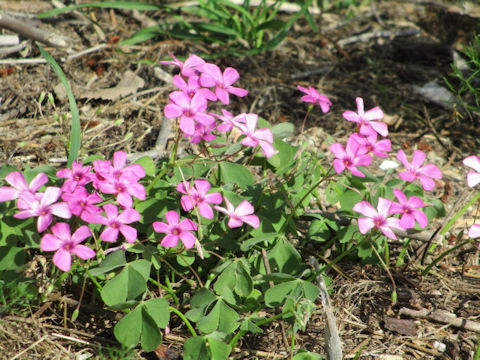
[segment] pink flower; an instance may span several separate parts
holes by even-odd
[[[113,177],[117,179],[126,179],[130,183],[135,182],[142,178],[146,175],[144,168],[138,164],[132,164],[126,165],[127,161],[127,154],[123,151],[116,151],[113,156],[111,169]]]
[[[169,211],[164,215],[168,223],[159,222],[157,221],[152,224],[155,232],[159,232],[168,234],[162,239],[161,245],[167,247],[175,247],[178,243],[179,238],[188,250],[193,247],[196,241],[196,237],[189,231],[193,231],[197,230],[197,225],[187,218],[179,222],[179,214],[174,211]]]
[[[195,132],[195,126],[196,122],[200,123],[203,125],[208,126],[213,123],[216,123],[214,117],[205,113],[207,106],[207,100],[201,93],[197,93],[191,98],[180,91],[175,91],[170,94],[170,99],[171,103],[164,108],[164,113],[167,118],[173,118],[180,117],[180,128],[186,136],[193,136]]]
[[[24,192],[28,192],[32,194],[36,193],[36,191],[48,182],[48,178],[46,174],[42,173],[37,174],[33,179],[29,185],[26,181],[24,176],[21,172],[17,171],[9,174],[5,177],[5,181],[12,186],[4,186],[0,187],[0,202],[14,200],[20,197]]]
[[[241,114],[237,116],[232,120],[236,127],[246,136],[241,142],[243,145],[253,147],[260,146],[264,153],[265,157],[269,158],[276,154],[278,151],[275,150],[273,146],[273,135],[270,129],[265,128],[263,129],[256,129],[258,120],[258,114],[248,113],[246,114]]]
[[[140,220],[140,214],[135,210],[131,208],[127,208],[120,214],[118,214],[118,207],[112,204],[107,204],[103,206],[106,217],[104,217],[98,214],[88,213],[84,212],[82,219],[87,222],[106,225],[106,227],[100,236],[100,239],[107,242],[115,242],[117,239],[120,232],[129,243],[133,243],[137,238],[137,230],[131,226],[127,225]]]
[[[222,121],[222,123],[216,127],[217,130],[221,132],[227,132],[231,131],[234,126],[235,126],[233,114],[226,110],[222,109],[222,115],[218,115],[216,114],[213,115]]]
[[[348,110],[343,113],[343,116],[346,120],[357,123],[361,134],[365,135],[369,135],[376,132],[385,137],[388,135],[388,125],[382,122],[377,122],[374,120],[381,120],[384,115],[382,111],[379,107],[375,107],[365,112],[364,109],[364,103],[362,98],[358,97],[356,98],[357,108],[357,113],[352,111]]]
[[[68,169],[68,168],[57,171],[56,176],[62,178],[66,179],[61,189],[65,192],[73,192],[77,186],[83,186],[87,184],[92,181],[92,172],[90,174],[91,166],[83,166],[81,162],[74,161],[72,165],[72,169]]]
[[[96,193],[89,194],[87,190],[83,187],[78,187],[71,193],[64,193],[61,198],[67,203],[72,213],[77,216],[82,216],[83,212],[92,213],[97,213],[101,212],[101,208],[93,204],[95,204],[102,201],[102,198]]]
[[[478,224],[474,224],[469,228],[468,235],[471,238],[476,238],[480,237],[480,225]]]
[[[85,260],[95,257],[95,251],[84,245],[79,244],[92,235],[91,232],[87,225],[80,226],[72,236],[69,225],[65,223],[58,223],[52,226],[51,230],[53,234],[46,234],[42,237],[40,245],[41,250],[46,251],[55,251],[53,258],[53,263],[60,269],[65,272],[71,269],[71,253]]]
[[[371,156],[367,154],[367,148],[359,143],[354,136],[350,136],[347,141],[346,148],[344,149],[341,143],[336,143],[330,146],[330,151],[334,154],[336,158],[333,162],[334,169],[338,174],[343,172],[345,168],[349,170],[352,174],[359,177],[363,177],[365,176],[361,171],[357,169],[357,166],[368,166],[372,160]]]
[[[173,54],[174,53],[169,52],[169,54],[175,61],[160,61],[160,63],[170,65],[175,65],[179,67],[183,76],[188,77],[198,75],[200,74],[199,68],[206,62],[203,59],[195,55],[191,55],[183,62],[177,59]]]
[[[194,180],[195,186],[191,187],[189,183],[183,182],[177,185],[177,191],[186,195],[181,197],[181,203],[182,207],[185,211],[189,211],[196,206],[198,207],[200,215],[208,219],[212,219],[214,215],[212,209],[209,204],[220,204],[222,200],[221,194],[217,192],[208,194],[210,188],[210,184],[207,180],[199,179]]]
[[[387,139],[382,139],[384,140],[377,141],[377,133],[375,132],[367,136],[363,136],[357,133],[352,134],[351,136],[354,136],[357,142],[365,147],[368,153],[372,153],[379,157],[386,157],[389,155],[385,152],[391,151],[391,141]]]
[[[379,197],[377,211],[368,201],[362,201],[356,204],[353,208],[353,210],[366,216],[358,218],[358,224],[360,233],[365,234],[373,228],[381,230],[384,235],[392,239],[397,239],[391,228],[401,230],[405,230],[400,224],[400,219],[389,217],[390,213],[391,201],[387,199]]]
[[[397,154],[397,159],[403,164],[407,171],[399,173],[399,177],[403,180],[408,182],[412,182],[418,178],[424,190],[432,190],[435,186],[435,181],[431,179],[442,179],[442,174],[439,168],[432,164],[428,164],[424,166],[420,166],[425,161],[426,155],[423,151],[419,150],[415,150],[413,156],[412,162],[409,163],[403,150],[400,150]]]
[[[407,201],[406,195],[402,191],[398,189],[394,189],[393,191],[396,198],[397,198],[400,203],[392,202],[390,210],[390,214],[402,214],[400,220],[400,224],[403,228],[408,229],[415,227],[415,221],[417,221],[421,228],[425,228],[428,223],[427,217],[423,211],[416,209],[422,208],[428,205],[423,202],[420,198],[416,196],[412,196]]]
[[[332,104],[328,97],[324,95],[319,93],[317,90],[312,87],[309,86],[308,89],[301,86],[297,86],[297,89],[307,94],[302,97],[301,100],[305,102],[313,103],[313,104],[317,103],[320,107],[323,113],[325,113],[329,111],[330,107]]]
[[[38,193],[34,195],[28,192],[24,192],[19,199],[18,207],[22,210],[13,216],[16,218],[23,219],[30,217],[38,217],[37,224],[37,231],[40,233],[47,229],[53,220],[53,215],[67,219],[71,217],[71,212],[67,203],[65,202],[56,203],[61,194],[61,189],[56,187],[47,187],[44,193]]]
[[[472,171],[468,172],[467,177],[467,183],[469,187],[474,187],[478,184],[480,183],[480,157],[478,156],[469,156],[463,160],[463,164],[473,169],[475,171]]]
[[[216,137],[215,135],[211,133],[215,128],[215,122],[208,126],[205,126],[199,123],[198,122],[195,126],[195,132],[193,136],[191,137],[190,142],[194,144],[196,144],[203,140],[203,141],[208,142],[213,140],[217,138]]]
[[[231,86],[234,83],[239,79],[239,73],[235,68],[228,67],[224,70],[223,74],[218,66],[210,63],[205,63],[202,67],[202,73],[200,77],[200,84],[205,87],[211,87],[215,86],[215,93],[218,98],[223,104],[228,105],[229,103],[229,93],[233,94],[240,97],[245,97],[248,93],[248,91],[244,89]]]
[[[200,77],[198,76],[190,76],[188,79],[188,84],[180,75],[175,75],[173,78],[173,84],[191,98],[197,93],[197,92],[201,94],[207,99],[211,101],[216,101],[217,97],[212,91],[206,88],[202,88],[199,81]]]
[[[132,196],[142,200],[146,200],[146,191],[143,185],[142,185],[137,182],[129,182],[125,179],[121,179],[110,182],[103,182],[98,184],[98,189],[102,192],[106,194],[115,194],[117,202],[125,208],[129,208],[133,206],[133,201]]]
[[[222,212],[230,217],[228,224],[229,227],[232,228],[240,227],[244,222],[248,224],[254,228],[258,228],[260,223],[259,218],[255,215],[251,215],[254,213],[254,209],[252,205],[248,201],[244,200],[235,209],[234,207],[227,198],[224,198],[227,207],[226,209],[222,207],[218,206],[214,206],[215,210]]]

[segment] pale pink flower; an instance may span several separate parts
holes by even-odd
[[[251,113],[241,114],[235,117],[233,121],[235,125],[245,136],[245,137],[241,142],[243,145],[253,147],[260,146],[262,149],[265,157],[269,158],[276,154],[278,151],[274,149],[273,144],[273,134],[270,129],[265,128],[263,129],[257,129],[258,115]],[[243,124],[240,118],[245,119]]]
[[[15,214],[14,217],[20,219],[24,219],[30,217],[38,217],[37,224],[37,231],[40,233],[46,230],[53,220],[53,215],[66,219],[70,218],[72,214],[67,203],[63,202],[56,203],[62,192],[60,188],[56,187],[47,187],[44,193],[37,193],[34,195],[28,192],[23,192],[17,205],[21,211]]]
[[[330,151],[334,154],[336,158],[333,162],[334,169],[338,174],[343,172],[346,169],[350,171],[354,176],[363,177],[365,176],[356,166],[368,166],[372,161],[372,157],[367,154],[367,148],[359,143],[354,136],[350,136],[347,140],[346,148],[344,149],[342,144],[336,143],[330,146]]]
[[[213,193],[208,193],[211,186],[207,180],[201,179],[194,180],[195,186],[190,186],[189,182],[183,182],[177,185],[177,191],[186,195],[181,197],[181,203],[182,207],[185,211],[189,211],[197,206],[201,216],[211,220],[214,216],[213,211],[209,204],[220,204],[222,200],[221,194],[217,192]]]
[[[228,105],[229,103],[229,94],[233,94],[240,97],[245,97],[248,93],[248,91],[244,89],[232,86],[239,78],[239,74],[236,69],[229,67],[226,68],[223,73],[217,65],[209,63],[205,63],[202,67],[202,73],[200,77],[200,84],[205,87],[215,87],[215,93],[218,98],[223,104]]]
[[[428,206],[420,198],[416,196],[412,196],[407,200],[406,195],[402,191],[398,189],[394,189],[393,191],[396,198],[397,198],[400,203],[392,202],[390,209],[390,214],[402,214],[400,220],[400,224],[403,228],[408,229],[415,227],[415,221],[417,221],[421,228],[425,228],[428,223],[428,219],[424,212],[418,209]]]
[[[106,194],[115,194],[117,202],[125,208],[129,208],[133,206],[133,201],[132,196],[142,200],[146,200],[146,191],[144,186],[137,182],[128,182],[126,178],[121,178],[112,182],[103,182],[98,184],[98,189],[102,192]]]
[[[365,234],[373,228],[381,230],[384,235],[392,239],[397,239],[391,228],[399,230],[405,230],[400,224],[400,219],[389,217],[391,213],[390,214],[391,201],[379,196],[377,210],[367,201],[362,201],[356,204],[353,208],[353,210],[365,216],[358,218],[358,224],[360,233]]]
[[[105,213],[105,217],[95,213],[83,213],[83,220],[90,223],[96,223],[105,225],[106,227],[100,235],[100,239],[107,242],[115,242],[117,239],[120,232],[129,243],[133,243],[137,238],[137,231],[134,227],[127,225],[140,220],[140,214],[135,209],[129,208],[126,209],[121,213],[119,215],[117,206],[111,204],[107,204],[103,206]]]
[[[67,168],[57,171],[56,176],[62,178],[66,179],[63,184],[61,189],[65,192],[73,192],[77,186],[83,186],[91,182],[93,177],[91,171],[91,166],[85,166],[80,162],[74,161],[72,165],[72,169]]]
[[[352,134],[360,145],[363,145],[366,149],[368,153],[372,153],[379,157],[388,157],[387,151],[388,153],[391,149],[391,141],[388,139],[384,139],[377,141],[377,137],[378,137],[376,132],[366,136],[356,133]]]
[[[343,113],[343,116],[346,120],[357,123],[361,134],[365,135],[369,135],[376,132],[385,137],[388,135],[388,127],[386,123],[375,121],[380,120],[385,116],[379,107],[375,107],[365,112],[364,109],[364,103],[362,98],[358,97],[356,98],[357,108],[357,113],[353,112],[355,111],[348,110]]]
[[[188,250],[193,247],[196,241],[196,236],[189,231],[197,231],[197,227],[195,223],[188,219],[185,219],[179,222],[179,214],[174,211],[168,211],[165,216],[167,223],[157,221],[152,224],[155,232],[159,232],[168,234],[161,240],[161,245],[167,247],[175,247],[178,243],[179,238]]]
[[[46,234],[41,238],[40,249],[44,251],[55,251],[53,258],[53,263],[60,269],[65,272],[71,269],[71,253],[85,260],[95,257],[95,251],[84,245],[79,244],[92,235],[91,232],[87,225],[80,226],[72,236],[69,225],[65,223],[57,223],[51,227],[52,234]]]
[[[222,114],[222,115],[213,114],[216,117],[223,122],[215,128],[217,129],[217,130],[221,132],[227,132],[231,131],[234,126],[235,126],[233,114],[226,110],[222,109],[221,108]]]
[[[160,61],[160,63],[168,65],[175,65],[179,67],[182,75],[186,77],[195,76],[200,74],[199,68],[206,62],[203,59],[193,54],[191,55],[183,62],[177,59],[173,54],[174,53],[169,52],[169,54],[173,59],[173,61]]]
[[[42,173],[37,174],[32,180],[29,185],[26,180],[24,176],[21,172],[17,171],[9,174],[5,177],[5,181],[11,186],[4,186],[0,187],[0,202],[8,201],[18,199],[22,193],[27,192],[35,194],[38,189],[48,182],[48,178],[46,174]]]
[[[193,136],[191,136],[190,141],[191,143],[196,144],[203,140],[203,141],[208,142],[213,140],[217,138],[216,137],[212,132],[215,128],[215,122],[208,126],[205,126],[199,123],[198,122],[195,126],[195,132]]]
[[[170,99],[171,103],[164,108],[164,113],[167,118],[173,118],[180,117],[180,128],[186,136],[193,136],[195,132],[195,125],[197,122],[207,126],[216,122],[213,116],[206,113],[205,112],[207,108],[207,100],[201,93],[197,93],[191,98],[180,91],[175,91],[170,94]]]
[[[227,225],[231,228],[239,227],[244,223],[248,224],[254,228],[258,228],[260,223],[259,218],[255,215],[251,215],[254,213],[254,209],[252,205],[248,201],[244,200],[235,208],[230,202],[227,198],[224,198],[227,209],[219,206],[214,206],[215,210],[222,212],[230,217]]]
[[[317,90],[312,87],[309,86],[308,89],[299,85],[298,84],[297,89],[303,92],[308,95],[306,95],[302,96],[301,100],[305,102],[313,103],[314,104],[318,104],[322,111],[324,113],[328,112],[332,104],[328,97],[324,95],[319,93]]]
[[[475,171],[472,171],[468,172],[467,177],[467,183],[469,187],[474,187],[478,184],[480,183],[480,157],[478,156],[469,156],[463,160],[463,164],[473,169]]]
[[[424,166],[421,166],[425,159],[426,155],[423,151],[419,150],[415,150],[413,156],[411,164],[407,159],[404,151],[400,150],[397,154],[397,159],[403,164],[407,171],[399,173],[399,177],[403,180],[408,182],[412,182],[418,178],[424,190],[430,190],[434,189],[435,185],[435,181],[432,179],[441,179],[442,175],[441,170],[436,166],[432,164],[428,164]]]
[[[480,225],[478,224],[474,224],[469,228],[468,235],[471,238],[476,238],[480,237]]]

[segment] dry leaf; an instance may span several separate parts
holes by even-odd
[[[385,328],[391,331],[396,332],[402,335],[415,336],[417,332],[417,330],[414,322],[410,320],[393,318],[388,316],[384,316],[383,319]]]
[[[93,90],[84,92],[81,96],[83,98],[100,98],[104,100],[109,100],[113,101],[131,94],[136,92],[138,89],[143,87],[145,83],[143,79],[128,69],[124,74],[120,82],[115,86],[111,88]]]

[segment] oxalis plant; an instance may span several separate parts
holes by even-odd
[[[285,324],[292,359],[318,359],[322,356],[295,347],[295,334],[306,328],[320,294],[314,278],[345,257],[377,264],[390,273],[389,240],[396,240],[400,231],[422,231],[437,216],[443,216],[442,202],[427,197],[443,174],[421,150],[399,151],[394,158],[382,110],[378,106],[366,111],[361,97],[356,98],[357,109],[344,111],[343,117],[355,130],[344,143],[330,144],[330,154],[315,153],[284,141],[293,131],[293,126],[285,123],[272,126],[255,113],[233,114],[223,108],[219,114],[208,110],[213,101],[228,106],[232,96],[245,97],[249,91],[233,85],[239,80],[239,72],[230,66],[223,70],[195,55],[181,61],[171,54],[173,60],[162,63],[180,68],[172,83],[179,89],[169,94],[170,102],[164,109],[165,118],[177,122],[178,130],[170,157],[155,162],[147,156],[129,164],[126,152],[116,151],[110,161],[97,157],[73,161],[71,167],[50,171],[2,167],[5,185],[0,188],[1,224],[0,245],[5,255],[0,262],[1,270],[22,270],[26,261],[27,249],[39,249],[53,265],[47,265],[51,284],[39,296],[45,300],[68,280],[81,286],[79,300],[100,298],[107,308],[124,314],[114,327],[114,336],[124,348],[133,348],[140,344],[145,351],[155,350],[172,326],[183,326],[191,335],[183,345],[184,359],[227,359],[234,351],[244,335],[262,333],[262,326],[278,320]],[[307,114],[318,106],[326,114],[333,103],[314,88],[297,86],[309,108]],[[335,245],[335,259],[315,270],[308,266],[304,254],[320,255]],[[480,182],[480,156],[469,156],[463,162],[470,169],[466,183],[472,188]],[[179,155],[178,147],[184,137],[199,151],[191,155]],[[367,170],[376,156],[385,160],[373,175]],[[472,225],[467,243],[480,236],[480,225]],[[319,208],[335,208],[344,221]],[[306,220],[309,228],[301,232],[298,224]],[[395,284],[392,278],[392,300],[395,301]],[[78,315],[79,305],[72,314],[73,322]],[[6,271],[0,281],[9,282]],[[460,213],[478,199],[478,194]]]

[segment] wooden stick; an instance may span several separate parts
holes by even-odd
[[[458,317],[454,314],[443,310],[438,309],[432,310],[427,309],[415,310],[404,307],[400,309],[399,314],[408,316],[414,318],[420,318],[425,319],[443,324],[447,324],[457,328],[466,330],[473,331],[480,333],[480,323]]]

